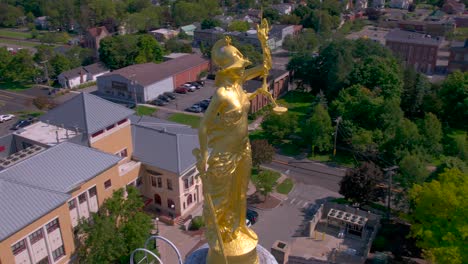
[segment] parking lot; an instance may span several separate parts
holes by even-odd
[[[190,107],[194,104],[209,98],[213,95],[216,90],[213,80],[206,80],[204,85],[202,88],[198,89],[193,92],[188,92],[185,94],[180,94],[176,93],[176,99],[171,101],[163,107],[173,109],[180,110],[182,111]]]

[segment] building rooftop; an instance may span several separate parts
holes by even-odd
[[[94,95],[87,93],[80,93],[80,95],[74,97],[65,103],[51,110],[40,118],[41,122],[48,123],[74,131],[78,130],[79,133],[92,134],[110,125],[114,124],[123,119],[127,118],[134,113],[134,111],[118,104],[113,103]]]
[[[87,30],[90,35],[94,37],[96,37],[102,34],[103,33],[107,35],[109,34],[109,33],[105,26],[100,26],[102,27],[98,27],[90,28]]]
[[[12,133],[21,137],[25,138],[50,146],[54,146],[80,134],[80,132],[76,132],[76,129],[69,129],[57,126],[40,121]]]
[[[346,36],[347,39],[354,40],[362,38],[366,39],[370,39],[374,41],[378,42],[383,45],[385,45],[385,39],[390,30],[385,28],[381,28],[370,26],[365,26],[361,31],[357,32],[353,32]]]
[[[98,74],[106,72],[110,71],[109,70],[103,63],[98,62],[98,63],[91,64],[83,67],[85,70],[85,71],[94,75],[94,74]]]
[[[169,54],[164,56],[165,59],[169,60],[179,58],[190,54],[188,53],[171,53]]]
[[[170,77],[176,74],[191,68],[207,62],[208,61],[197,54],[191,54],[186,56],[176,58],[159,64],[151,63],[138,64],[119,69],[109,73],[108,73],[103,76],[108,76],[118,74],[128,79],[132,79],[136,81],[141,85],[146,86],[157,82]]]
[[[392,31],[391,31],[385,36],[386,41],[392,41],[406,43],[420,44],[425,45],[440,46],[443,42],[444,38],[442,37],[431,37],[430,35],[412,32],[397,29]]]
[[[0,233],[0,241],[2,241],[23,228],[54,209],[62,205],[70,198],[69,194],[52,191],[37,187],[25,184],[21,184],[8,180],[0,179],[0,208],[0,220],[1,224]],[[31,174],[30,177],[35,174]]]
[[[83,79],[86,80],[86,72],[82,66],[79,66],[79,67],[60,73],[60,76],[62,76],[68,79],[75,78],[82,76],[83,76]]]
[[[194,129],[187,126],[151,117],[139,117],[131,116],[132,128],[132,133],[134,150],[133,154],[134,158],[146,164],[160,168],[174,173],[178,175],[182,175],[196,164],[196,160],[192,153],[193,149],[199,147],[198,132]]]
[[[46,190],[63,193],[68,193],[90,179],[100,174],[104,171],[117,164],[121,159],[120,157],[99,151],[95,149],[67,142],[63,143],[45,150],[35,155],[0,172],[0,179],[11,182],[32,186]]]

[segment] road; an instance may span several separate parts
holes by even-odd
[[[319,186],[333,192],[338,192],[340,179],[341,180],[346,172],[346,168],[337,168],[328,166],[324,164],[306,159],[298,160],[290,157],[276,154],[272,163],[266,165],[264,166],[284,173],[297,182],[309,185]]]

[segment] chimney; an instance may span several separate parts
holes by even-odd
[[[56,138],[57,144],[60,143],[59,139],[58,130],[55,131],[56,135]]]
[[[64,130],[66,131],[66,138],[69,139],[69,136],[68,129]]]

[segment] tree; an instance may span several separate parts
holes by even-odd
[[[466,120],[468,120],[468,72],[464,72],[456,71],[448,76],[443,83],[439,95],[441,98],[444,105],[443,109],[443,113],[444,119],[448,121],[450,125],[454,127],[459,128],[467,129],[468,127]]]
[[[5,75],[4,77],[6,81],[13,82],[20,82],[31,83],[38,74],[39,72],[35,65],[33,58],[29,50],[24,49],[20,50],[12,57],[4,71]]]
[[[138,39],[137,45],[138,49],[137,54],[135,58],[135,63],[159,62],[162,62],[163,52],[162,48],[158,42],[151,35],[145,34],[146,35],[141,35]]]
[[[314,31],[310,29],[305,29],[302,33],[297,36],[286,36],[285,40],[283,42],[283,48],[288,50],[292,52],[309,53],[309,54],[316,50],[316,49],[318,45],[318,40],[316,35]]]
[[[46,110],[54,108],[56,105],[56,103],[52,100],[45,96],[39,96],[35,98],[34,97],[33,102],[34,106],[41,110]]]
[[[311,117],[307,121],[303,131],[304,131],[304,137],[311,145],[312,155],[314,156],[316,147],[321,151],[329,150],[332,146],[332,133],[333,129],[330,117],[327,110],[321,104],[317,104],[314,108]]]
[[[148,236],[152,227],[152,218],[141,210],[144,205],[139,192],[135,187],[129,186],[127,189],[127,198],[124,197],[124,189],[115,190],[110,198],[106,199],[100,208],[98,213],[92,214],[92,221],[81,221],[77,228],[77,232],[79,240],[78,251],[80,262],[85,263],[128,263],[130,254],[134,249],[142,247]]]
[[[0,47],[0,80],[4,80],[7,73],[10,69],[8,67],[9,64],[12,59],[13,55],[5,48],[7,47]]]
[[[184,53],[192,53],[192,46],[189,44],[179,40],[175,38],[171,38],[165,42],[164,47],[165,51],[169,53],[179,53],[177,52]]]
[[[420,129],[419,130],[421,134],[421,138],[423,146],[428,150],[428,152],[434,155],[440,154],[442,147],[440,143],[443,137],[442,126],[438,119],[435,115],[431,113],[427,113],[422,121],[420,125]]]
[[[436,263],[448,263],[459,264],[468,262],[468,252],[466,248],[467,225],[466,218],[468,212],[468,174],[464,173],[457,169],[450,169],[439,175],[438,179],[421,185],[416,185],[409,191],[409,196],[413,206],[413,211],[409,216],[412,224],[411,231],[412,236],[417,239],[417,245],[423,249],[425,257]]]
[[[272,192],[274,187],[276,184],[276,177],[272,174],[274,174],[274,172],[269,170],[263,170],[258,174],[257,179],[258,180],[254,181],[254,185],[255,185],[257,190],[264,196],[264,200],[266,200],[267,196]]]
[[[401,98],[401,106],[405,113],[410,117],[414,117],[421,116],[424,97],[429,93],[431,87],[429,82],[425,76],[421,74],[416,72],[413,68],[409,67],[404,70],[403,84],[403,90]]]
[[[253,140],[251,143],[252,155],[252,160],[253,166],[258,168],[260,164],[265,163],[270,163],[273,159],[273,157],[275,153],[275,148],[271,145],[269,144],[267,140],[261,139],[257,140]]]
[[[346,174],[340,182],[340,188],[339,193],[343,195],[347,199],[353,202],[360,203],[358,204],[363,205],[375,200],[378,196],[378,192],[377,183],[383,179],[383,174],[381,170],[378,166],[371,162],[365,162],[358,168],[348,170]]]
[[[294,14],[289,14],[291,15],[284,15],[280,17],[280,22],[281,24],[292,25],[299,25],[301,20],[301,18]]]
[[[229,31],[233,31],[244,32],[248,30],[249,30],[249,23],[246,21],[238,20],[234,20],[236,21],[232,21],[229,25],[228,28]]]
[[[288,113],[279,115],[277,114],[271,113],[265,117],[261,125],[262,129],[269,135],[274,142],[279,143],[289,135],[295,132],[297,126],[297,122],[296,117]]]
[[[414,183],[422,184],[426,179],[429,175],[429,171],[427,170],[425,162],[421,159],[420,155],[414,154],[410,154],[403,157],[399,164],[400,169],[403,177],[401,181],[404,187],[411,187]]]
[[[71,65],[70,60],[65,56],[61,54],[57,54],[50,60],[50,64],[53,70],[49,72],[49,74],[50,78],[54,79],[55,78],[61,73],[72,68]],[[49,66],[49,63],[45,64]]]
[[[270,24],[274,24],[274,22],[278,21],[280,18],[279,12],[276,10],[272,8],[267,8],[263,10],[263,15],[262,17],[267,19]]]
[[[5,3],[0,3],[0,25],[4,27],[12,27],[17,26],[18,18],[24,16],[24,15],[23,11],[19,8]]]
[[[211,18],[205,18],[201,23],[201,29],[210,29],[212,28],[221,26],[221,22],[217,19]]]

